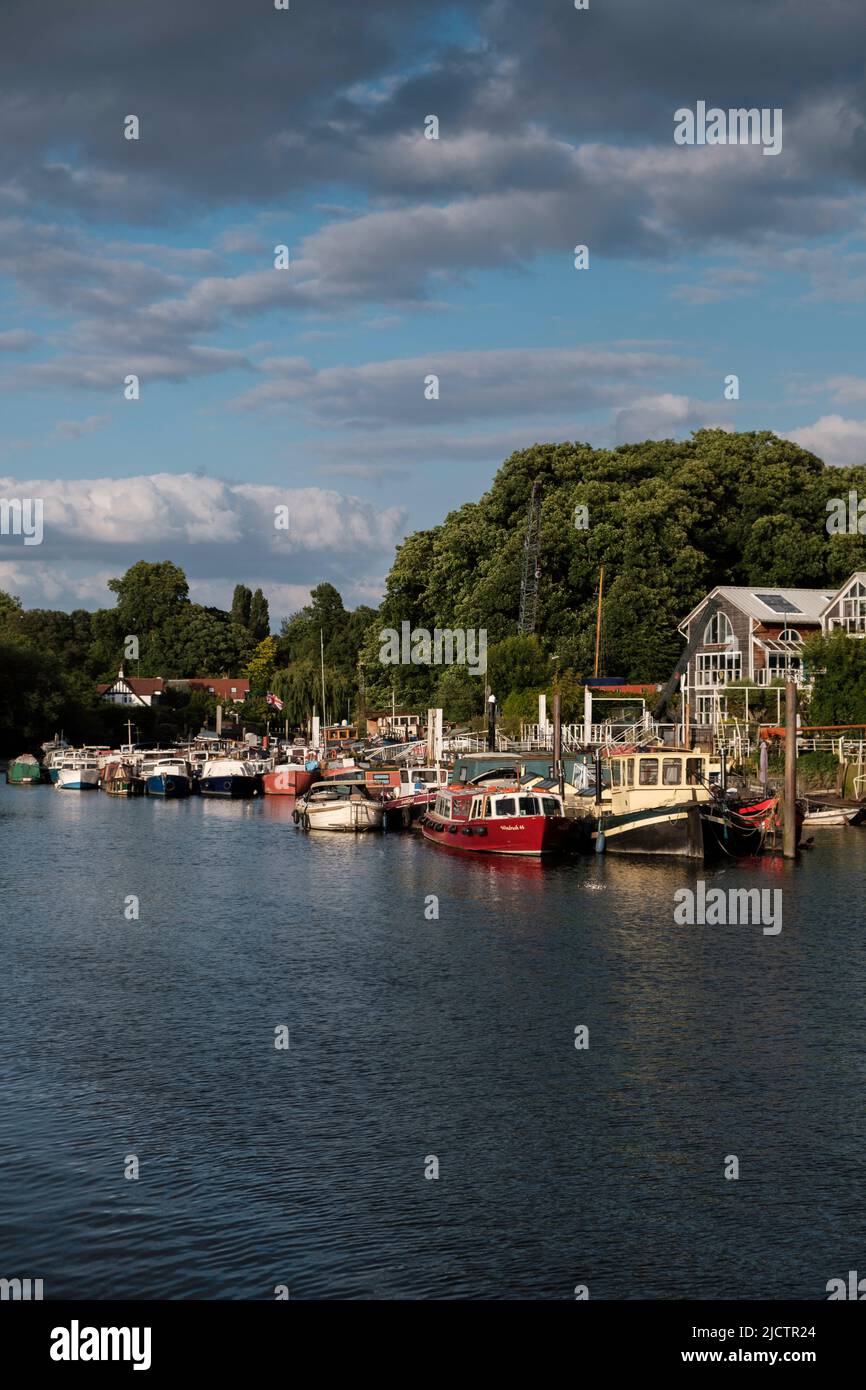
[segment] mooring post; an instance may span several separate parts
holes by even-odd
[[[562,759],[561,697],[558,692],[553,694],[553,758],[554,776],[558,779],[559,796],[564,796],[564,769]]]
[[[796,850],[797,740],[797,702],[796,685],[793,680],[788,680],[786,684],[785,778],[784,783],[784,822],[783,853],[785,858],[796,858]]]

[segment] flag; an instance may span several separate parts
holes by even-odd
[[[284,707],[284,701],[274,694],[270,692],[266,694],[266,700],[267,704],[271,705],[281,712]]]

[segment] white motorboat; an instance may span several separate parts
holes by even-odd
[[[55,784],[57,789],[76,790],[98,790],[100,771],[99,760],[96,754],[88,751],[69,752],[61,762]]]
[[[844,826],[856,823],[863,817],[863,807],[846,807],[811,805],[807,802],[807,807],[803,820],[803,829],[811,829]]]
[[[316,783],[297,800],[292,819],[305,829],[350,832],[382,830],[384,817],[384,807],[382,801],[371,796],[362,781],[338,781],[334,779]]]

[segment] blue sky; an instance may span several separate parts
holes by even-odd
[[[7,0],[0,70],[0,495],[44,497],[46,540],[37,548],[0,536],[0,584],[34,606],[95,607],[111,601],[104,580],[140,558],[171,558],[185,567],[196,599],[226,605],[235,581],[264,587],[276,618],[302,604],[311,585],[330,578],[350,603],[376,602],[398,541],[481,494],[508,453],[538,440],[581,439],[603,447],[648,437],[682,438],[703,425],[778,430],[835,464],[865,461],[866,395],[860,329],[866,284],[864,229],[866,11],[840,0],[820,10],[793,0],[731,4],[698,17],[688,1],[597,0],[580,13],[564,0],[456,4],[443,12],[411,0],[294,2],[289,12],[219,0],[125,10],[101,0],[43,23],[32,2]],[[675,146],[674,111],[697,103],[783,109],[783,152],[772,159],[751,145]],[[273,534],[273,506],[290,505],[290,536]],[[141,399],[123,400],[126,373],[141,376]],[[126,114],[139,115],[140,140],[122,139]],[[590,246],[590,269],[574,270],[575,244]],[[290,269],[274,270],[274,246],[289,245]],[[424,400],[426,374],[439,375],[440,399]],[[740,400],[724,400],[724,378],[739,376]],[[439,116],[439,140],[423,138],[427,115]]]

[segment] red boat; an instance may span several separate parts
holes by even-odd
[[[279,766],[262,776],[264,794],[276,795],[299,796],[308,790],[315,780],[319,779],[318,768],[309,771],[301,764],[290,763]]]
[[[564,816],[561,797],[548,791],[539,792],[516,786],[440,788],[433,809],[421,817],[420,824],[424,837],[439,847],[456,852],[524,856],[539,856],[566,852],[572,842],[573,822]]]

